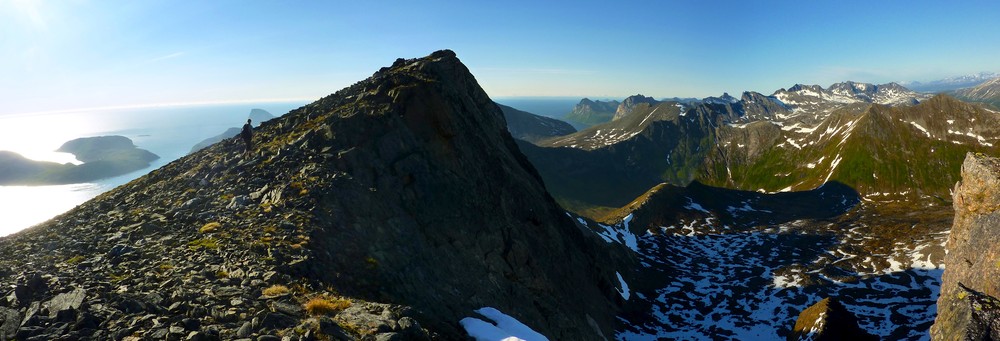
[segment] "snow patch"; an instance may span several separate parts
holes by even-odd
[[[928,130],[923,127],[915,122],[910,121],[909,123],[924,133],[927,137],[931,137],[931,135],[928,131]]]
[[[683,207],[690,210],[695,210],[700,211],[706,213],[711,213],[699,204],[694,202],[692,198],[687,197],[689,203]],[[628,216],[631,217],[631,215]]]
[[[619,292],[624,300],[629,300],[631,294],[630,293],[629,287],[627,283],[626,283],[620,273],[616,271],[616,274],[620,284],[621,289]]]
[[[537,332],[511,316],[507,315],[492,307],[485,307],[474,311],[492,321],[493,323],[482,320],[477,318],[469,317],[464,318],[459,322],[469,335],[471,337],[478,341],[548,341],[548,338]]]

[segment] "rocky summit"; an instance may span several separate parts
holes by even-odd
[[[620,284],[631,277],[616,272],[630,258],[569,218],[547,193],[541,179],[508,134],[503,115],[452,51],[444,50],[419,59],[399,60],[367,79],[264,124],[255,131],[256,152],[243,157],[241,141],[231,138],[182,158],[96,198],[48,222],[0,240],[0,327],[0,338],[24,340],[129,340],[150,339],[337,340],[466,339],[458,321],[491,306],[554,340],[598,340],[611,338],[622,299]]]

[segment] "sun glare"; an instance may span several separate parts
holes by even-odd
[[[40,8],[44,3],[40,0],[8,0],[7,2],[13,8],[17,15],[28,19],[33,26],[39,28],[44,28],[47,26],[44,18],[41,14]]]

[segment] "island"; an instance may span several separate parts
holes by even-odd
[[[32,160],[12,151],[0,151],[0,185],[55,185],[87,182],[116,176],[149,167],[151,162],[160,158],[156,154],[136,147],[129,138],[122,136],[100,136],[75,139],[65,143],[55,151],[70,153],[83,163],[79,165],[69,163],[63,164],[52,162]]]
[[[242,129],[239,127],[231,127],[221,134],[208,138],[196,144],[190,149],[189,154],[205,148],[228,138],[231,138],[239,135]],[[251,120],[255,127],[264,122],[277,117],[267,111],[262,109],[252,109],[248,117]]]

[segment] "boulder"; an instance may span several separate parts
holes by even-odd
[[[807,340],[817,341],[826,340],[830,341],[845,340],[861,341],[866,340],[879,340],[876,336],[870,334],[859,327],[856,316],[835,298],[825,298],[804,310],[800,313],[791,332],[787,337],[788,341]]]

